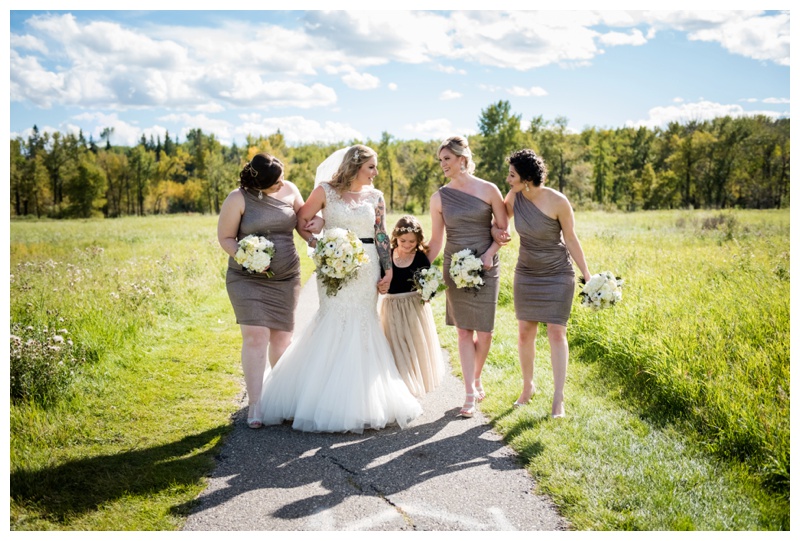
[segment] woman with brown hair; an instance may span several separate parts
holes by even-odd
[[[398,371],[409,389],[415,396],[420,397],[433,390],[440,384],[444,371],[441,349],[430,304],[422,301],[421,293],[413,289],[414,276],[417,271],[430,268],[432,264],[427,255],[428,249],[420,222],[414,216],[406,215],[399,219],[392,231],[391,237],[393,278],[381,303],[380,312],[382,328],[391,348]]]
[[[293,230],[297,229],[296,212],[305,204],[297,186],[283,179],[284,168],[280,160],[266,153],[256,154],[240,171],[240,187],[229,194],[221,207],[218,223],[218,240],[225,252],[229,254],[226,287],[242,336],[241,360],[247,391],[249,406],[247,420],[249,428],[258,428],[262,425],[257,406],[267,361],[274,367],[290,343],[294,326],[294,312],[300,288],[300,263],[293,239]],[[275,253],[268,271],[252,274],[233,259],[239,247],[238,241],[251,234],[265,237],[274,244]]]

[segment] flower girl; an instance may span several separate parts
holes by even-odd
[[[390,345],[399,372],[412,394],[419,397],[433,390],[440,384],[444,371],[441,349],[429,302],[432,296],[445,287],[440,271],[432,266],[426,255],[427,246],[423,241],[423,231],[419,222],[414,216],[404,215],[396,224],[391,235],[393,275],[388,292],[381,302],[380,316],[383,330]]]

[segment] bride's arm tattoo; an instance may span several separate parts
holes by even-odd
[[[376,215],[375,223],[374,227],[375,231],[375,239],[376,247],[381,265],[384,270],[388,270],[392,268],[391,263],[390,239],[386,232],[384,221],[385,215],[385,205],[383,197],[379,196],[375,211]]]

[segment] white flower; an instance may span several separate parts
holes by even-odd
[[[580,294],[583,298],[581,302],[583,306],[590,307],[596,310],[604,309],[614,305],[622,298],[621,288],[624,281],[616,278],[614,274],[608,271],[603,272],[593,275],[584,286]]]
[[[233,259],[246,270],[256,273],[262,273],[266,272],[269,277],[271,273],[268,269],[275,252],[274,243],[262,236],[248,235],[238,242],[239,247]]]
[[[330,296],[335,295],[345,282],[355,275],[361,265],[369,261],[369,259],[364,252],[362,243],[353,232],[340,228],[326,229],[320,238],[314,251],[313,259],[318,271],[317,276],[326,288],[326,293]]]

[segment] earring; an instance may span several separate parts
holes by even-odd
[[[258,198],[259,200],[263,200],[263,192],[260,190],[259,189]]]
[[[530,191],[530,183],[526,182],[525,183],[525,191],[528,192]]]
[[[460,169],[461,172],[465,172],[466,170],[466,168],[462,163]]]

